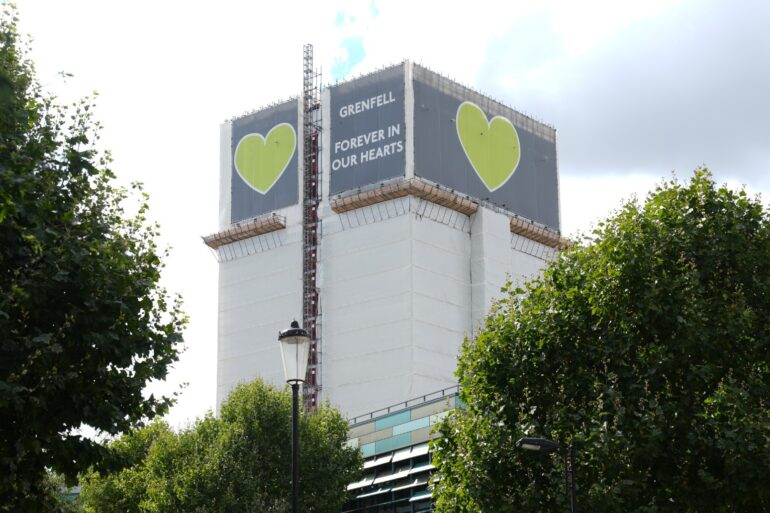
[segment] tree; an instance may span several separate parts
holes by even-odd
[[[148,425],[126,433],[111,443],[111,449],[126,462],[126,467],[115,471],[107,477],[102,477],[95,468],[81,475],[81,489],[80,500],[85,511],[97,511],[101,513],[123,513],[141,511],[140,507],[147,501],[147,491],[148,485],[146,461],[151,448],[156,445],[165,445],[173,442],[175,435],[166,422],[162,420],[156,420]]]
[[[223,405],[220,418],[206,416],[177,434],[170,433],[164,424],[149,426],[142,431],[125,435],[114,444],[125,454],[131,453],[133,465],[114,474],[88,473],[84,478],[81,498],[87,513],[97,513],[250,512],[282,513],[290,510],[291,476],[291,393],[287,390],[279,391],[258,380],[237,387]],[[344,502],[347,485],[358,477],[362,463],[359,449],[346,447],[348,424],[338,411],[327,406],[310,416],[301,415],[300,426],[301,509],[310,513],[337,513]]]
[[[561,459],[514,448],[520,436],[539,436],[563,442],[578,441],[577,464],[579,510],[597,512],[715,512],[770,511],[770,334],[770,224],[760,201],[715,185],[708,171],[699,169],[687,184],[670,181],[659,186],[641,206],[632,200],[596,229],[591,240],[563,253],[542,275],[523,290],[508,288],[506,297],[495,305],[477,337],[464,343],[457,370],[466,410],[455,412],[441,428],[434,458],[442,478],[434,487],[439,511],[567,511]]]
[[[85,425],[107,434],[121,433],[167,410],[171,398],[142,395],[148,381],[163,379],[177,357],[185,319],[178,302],[159,286],[162,253],[156,246],[157,226],[148,222],[146,198],[140,191],[138,213],[129,217],[122,206],[135,196],[115,185],[108,158],[96,152],[99,126],[92,118],[92,100],[85,100],[70,108],[56,106],[54,99],[42,92],[17,31],[14,11],[6,6],[0,18],[0,493],[0,511],[34,511],[46,508],[46,468],[63,473],[70,480],[93,464],[110,461],[110,451],[77,431]]]

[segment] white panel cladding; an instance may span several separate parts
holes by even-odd
[[[452,253],[440,247],[425,243],[415,237],[414,244],[414,264],[423,270],[428,270],[437,275],[449,277],[451,279],[463,279],[466,283],[468,280],[468,261],[469,255],[460,253]],[[436,231],[449,229],[436,224]]]
[[[414,348],[412,353],[414,373],[411,382],[410,398],[422,395],[457,384],[455,374],[458,352],[463,339],[462,333],[455,329],[444,329],[439,326],[418,322],[413,325],[414,341]],[[429,380],[434,384],[427,388],[421,387],[421,381],[416,378],[421,377],[423,382]]]
[[[325,347],[323,357],[323,397],[353,416],[433,391],[432,385],[448,386],[454,383],[457,348],[470,327],[470,223],[468,217],[408,196],[340,215],[326,220],[322,254],[324,281],[321,293]]]
[[[511,273],[511,281],[516,286],[522,286],[528,281],[540,275],[542,271],[548,263],[548,261],[524,252],[512,249],[510,253],[511,255],[510,265]],[[533,244],[544,246],[538,243]],[[545,248],[550,249],[546,246]]]
[[[281,232],[282,245],[269,250],[245,256],[229,261],[221,261],[219,271],[218,363],[217,370],[217,411],[235,385],[259,376],[271,383],[283,386],[284,380],[277,338],[278,331],[287,327],[293,318],[301,319],[302,267],[301,227],[298,221],[298,206],[286,210],[287,219],[294,222]]]
[[[476,330],[483,321],[494,299],[499,297],[501,288],[505,282],[509,273],[516,272],[511,267],[510,222],[507,216],[486,208],[481,208],[472,216],[471,235],[471,257],[470,266],[472,297],[472,329]]]
[[[231,221],[231,201],[232,157],[231,152],[232,122],[225,122],[220,125],[220,170],[219,193],[219,230],[223,230],[229,226]]]
[[[332,261],[331,257],[325,267],[325,276],[328,288],[337,282],[355,279],[364,276],[396,269],[410,264],[409,260],[411,241],[401,233],[397,234],[400,240],[391,240],[387,234],[388,230],[384,231],[374,228],[402,226],[408,223],[393,220],[388,223],[381,223],[373,226],[367,231],[383,235],[383,240],[377,239],[371,241],[371,246],[363,248],[357,248],[346,254],[338,254]],[[355,237],[362,235],[362,230],[354,232],[342,232],[334,237],[342,239],[342,233]],[[407,217],[402,219],[404,221],[408,221]]]
[[[469,275],[467,265],[465,270],[467,275],[464,280],[456,276],[452,276],[440,273],[436,273],[433,269],[424,269],[416,266],[413,272],[413,290],[415,294],[425,298],[426,300],[433,300],[446,303],[464,308],[470,308],[470,299],[471,301]],[[469,309],[467,322],[465,324],[470,326],[470,311]]]
[[[431,208],[432,217],[415,217],[413,229],[414,242],[413,301],[413,351],[414,372],[411,382],[411,396],[415,397],[455,384],[456,359],[461,342],[471,328],[471,285],[470,264],[471,252],[470,221],[468,216],[451,211],[453,215],[448,218],[446,213]]]
[[[322,400],[329,400],[351,417],[456,384],[456,360],[462,340],[481,322],[509,275],[517,284],[539,273],[546,261],[540,247],[512,239],[507,216],[482,207],[471,217],[414,197],[403,197],[338,215],[325,209],[319,276],[324,344],[322,355]],[[301,318],[302,262],[300,207],[281,210],[287,218],[288,228],[272,234],[279,242],[220,263],[220,287],[217,410],[235,384],[258,376],[282,387],[284,379],[275,335],[294,318]]]
[[[408,393],[411,354],[410,341],[411,317],[411,255],[410,216],[403,215],[368,224],[357,225],[355,229],[345,229],[344,214],[326,222],[321,256],[325,279],[321,290],[321,307],[324,338],[322,399],[329,400],[346,414],[355,415],[372,410],[372,404],[386,405]],[[368,207],[369,212],[357,212],[360,219],[368,218],[380,209]]]
[[[484,318],[508,277],[518,284],[538,274],[546,262],[538,242],[525,245],[511,237],[507,216],[482,207],[472,218],[420,199],[406,196],[339,215],[326,210],[321,251],[320,277],[323,338],[321,400],[328,400],[352,417],[456,384],[454,373],[461,343]],[[278,231],[280,244],[220,264],[220,295],[217,408],[237,383],[259,376],[282,387],[283,379],[276,336],[293,318],[301,318],[301,230],[299,206],[284,210],[289,228]]]
[[[330,398],[331,404],[338,406],[345,415],[350,418],[358,414],[365,414],[384,405],[393,405],[412,397],[409,384],[413,375],[409,368],[402,366],[404,362],[409,360],[409,352],[405,351],[384,351],[377,355],[376,364],[372,363],[364,366],[353,358],[341,363],[334,367],[339,373],[348,373],[352,376],[361,376],[362,382],[350,382],[334,385],[334,395]],[[385,368],[390,371],[397,370],[399,372],[384,372]],[[366,373],[366,368],[372,372]]]
[[[416,390],[427,390],[431,392],[434,392],[456,385],[458,380],[454,379],[450,382],[436,378],[431,375],[425,374],[416,374],[412,376],[413,388]],[[409,400],[423,395],[428,395],[425,393],[421,393],[417,394],[413,394],[409,395]],[[396,401],[390,404],[395,404],[400,401]]]
[[[444,301],[420,295],[415,293],[413,299],[413,313],[418,323],[436,326],[442,326],[455,333],[462,339],[465,332],[469,330],[469,308],[470,304],[464,305],[457,305]],[[421,344],[426,342],[415,340],[415,344]]]

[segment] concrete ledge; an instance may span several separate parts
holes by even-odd
[[[514,233],[556,249],[563,250],[571,246],[572,242],[562,236],[557,232],[546,227],[532,222],[526,219],[518,217],[512,217],[510,221],[510,231]]]
[[[217,249],[224,245],[282,229],[286,228],[286,220],[284,216],[280,216],[274,213],[239,222],[232,225],[228,228],[217,233],[202,237],[204,243],[213,249]]]
[[[470,215],[476,212],[479,205],[467,198],[419,179],[415,178],[387,184],[364,191],[358,192],[348,196],[332,199],[330,203],[333,211],[337,213],[341,213],[393,199],[411,195],[451,209],[464,214]]]
[[[344,196],[339,196],[330,200],[331,209],[338,214],[409,195],[424,199],[431,202],[470,216],[478,210],[479,204],[466,197],[418,178],[400,180],[385,184]],[[524,218],[514,215],[510,220],[510,231],[514,233],[558,250],[563,250],[571,246],[572,242],[561,236],[558,232]]]

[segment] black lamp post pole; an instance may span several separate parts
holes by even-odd
[[[569,454],[568,450],[564,450],[562,456],[563,456],[564,476],[564,481],[566,498],[570,503],[571,513],[573,513],[572,501],[571,484],[571,474],[570,469]]]
[[[299,513],[299,432],[298,428],[299,418],[299,383],[295,382],[291,384],[292,390],[293,409],[292,416],[292,513]]]
[[[567,457],[569,461],[569,479],[568,483],[570,507],[571,513],[577,513],[576,494],[576,482],[575,459],[575,449],[574,445],[571,441],[567,449]],[[566,467],[565,472],[566,474]]]
[[[561,453],[563,457],[564,467],[564,476],[566,497],[569,502],[571,513],[577,513],[577,504],[576,497],[577,493],[576,486],[575,451],[575,444],[572,440],[566,447],[562,444],[548,439],[523,437],[516,442],[516,448],[535,451],[540,451],[546,454],[555,453]]]
[[[278,339],[280,343],[281,353],[286,381],[291,385],[292,391],[292,458],[291,462],[292,472],[292,488],[291,509],[292,513],[299,513],[299,395],[300,383],[304,382],[307,367],[310,342],[310,337],[306,331],[299,327],[299,323],[294,319],[290,328],[279,332]]]

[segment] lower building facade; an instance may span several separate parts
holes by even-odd
[[[451,410],[463,407],[457,392],[459,387],[453,386],[351,419],[348,444],[361,450],[365,460],[362,478],[348,486],[350,497],[342,509],[342,513],[423,513],[433,511],[431,483],[435,471],[430,444],[436,426]]]

